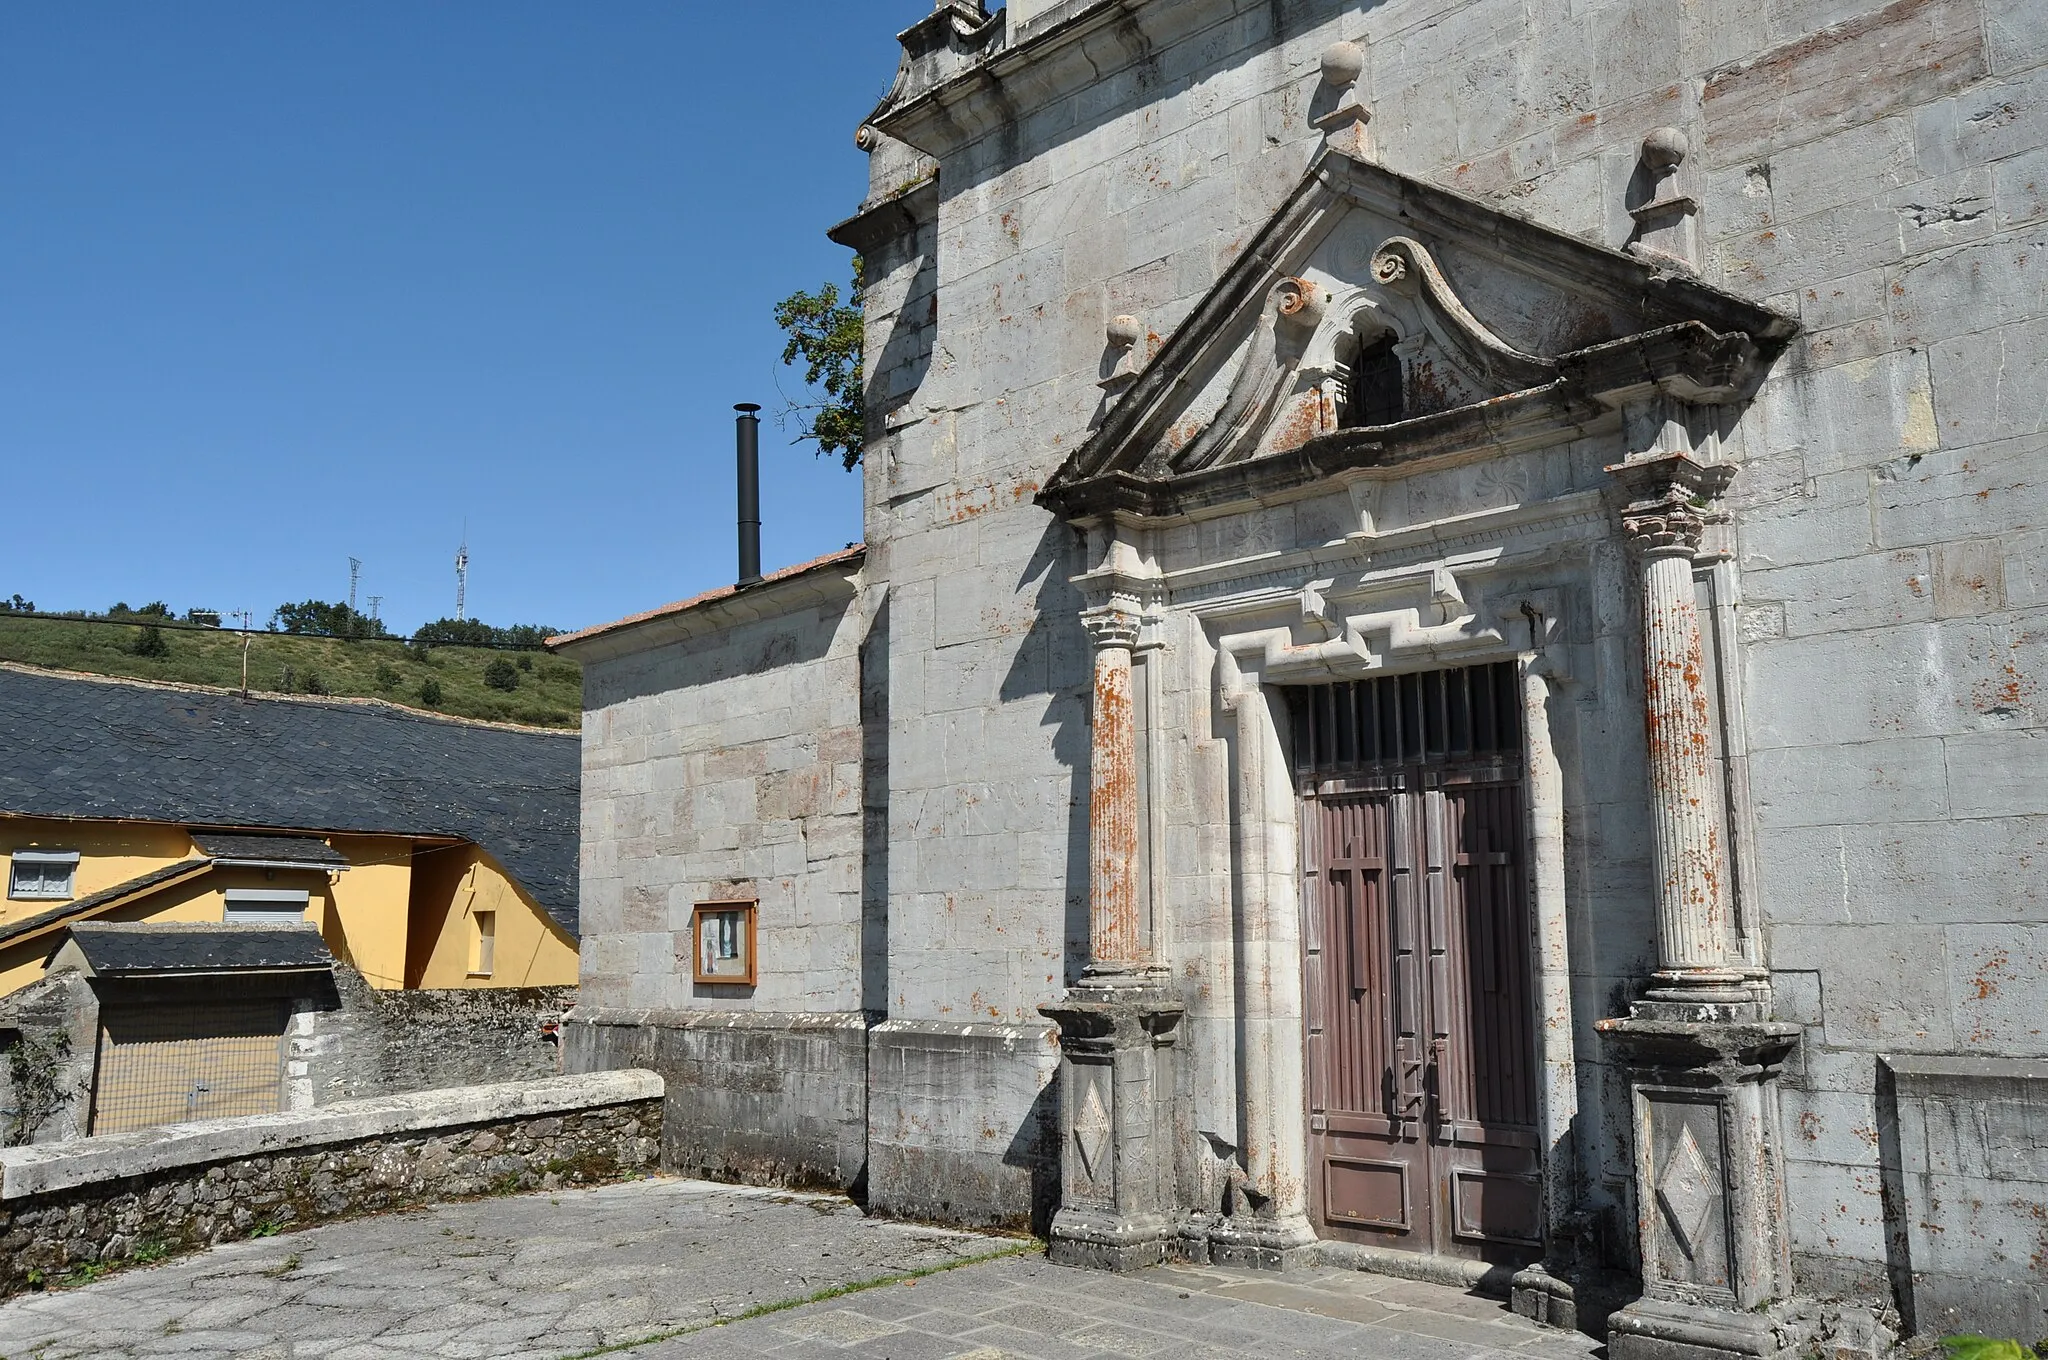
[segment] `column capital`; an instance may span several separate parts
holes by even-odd
[[[1643,556],[1697,555],[1707,526],[1714,518],[1713,505],[1736,473],[1733,465],[1701,463],[1685,452],[1670,452],[1608,466],[1621,501],[1619,514],[1632,550]]]
[[[1138,612],[1113,603],[1082,611],[1080,618],[1097,649],[1116,648],[1127,650],[1136,648],[1143,621]]]

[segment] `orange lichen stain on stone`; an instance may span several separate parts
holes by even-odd
[[[1800,1115],[1798,1125],[1800,1136],[1809,1141],[1817,1141],[1824,1128],[1822,1121],[1815,1113],[1808,1111]]]
[[[1270,446],[1272,452],[1286,452],[1297,448],[1322,432],[1322,400],[1319,392],[1311,392],[1300,399],[1295,408],[1277,428]]]
[[[1971,984],[1974,997],[1980,1000],[1985,1000],[1998,995],[2003,974],[2010,968],[2009,955],[2001,950],[1991,956],[1973,979]]]

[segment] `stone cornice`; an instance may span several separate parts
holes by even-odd
[[[944,157],[1085,88],[1113,79],[1119,71],[1152,60],[1158,49],[1254,7],[1248,0],[1176,0],[1171,4],[1148,4],[1141,0],[1107,0],[1065,5],[1028,25],[1015,43],[1005,46],[1001,12],[977,25],[973,8],[956,0],[900,35],[905,50],[894,87],[864,122],[928,154]]]

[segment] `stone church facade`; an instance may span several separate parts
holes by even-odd
[[[994,12],[949,0],[908,31],[895,88],[859,130],[873,189],[834,236],[865,259],[869,412],[865,547],[560,641],[586,664],[583,1001],[567,1034],[573,1064],[654,1066],[669,1078],[668,1163],[718,1176],[852,1187],[879,1213],[1042,1228],[1057,1259],[1124,1269],[1175,1256],[1275,1267],[1313,1259],[1494,1287],[1532,1317],[1611,1330],[1617,1357],[1871,1348],[1894,1331],[2048,1333],[2048,758],[2041,713],[2047,555],[2048,10],[2024,0],[1716,0],[1716,4],[1078,0]],[[752,926],[746,983],[696,973],[702,905],[738,903]]]

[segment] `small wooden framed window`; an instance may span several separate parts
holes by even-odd
[[[473,925],[470,975],[475,976],[490,976],[494,973],[495,951],[495,911],[475,911],[472,916]]]
[[[753,986],[757,981],[756,934],[757,903],[750,901],[701,902],[694,907],[692,934],[693,979],[696,983]]]

